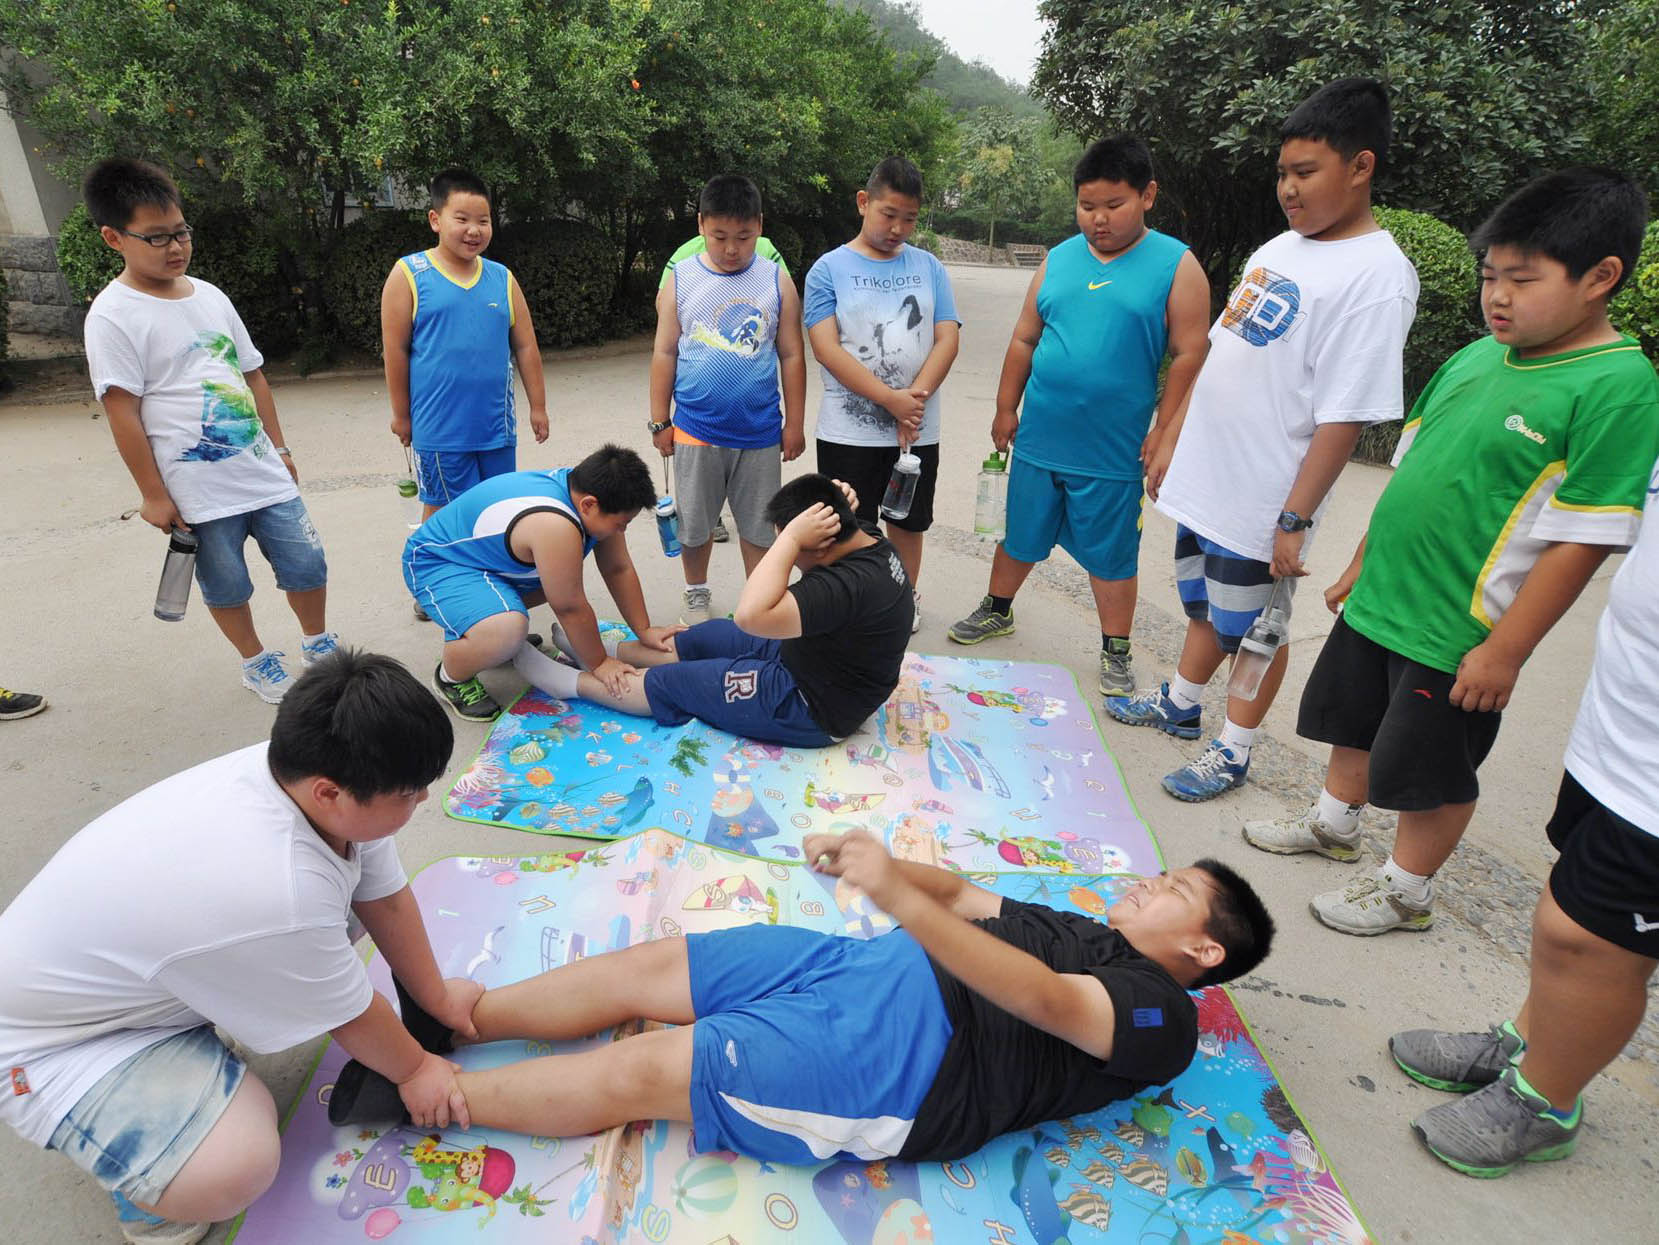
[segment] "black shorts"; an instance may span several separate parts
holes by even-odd
[[[1554,812],[1545,832],[1561,855],[1549,875],[1548,886],[1556,903],[1573,922],[1594,934],[1640,956],[1659,959],[1659,839],[1607,809],[1568,772],[1563,775]]]
[[[872,524],[880,521],[880,504],[900,452],[897,446],[867,446],[843,444],[817,439],[816,444],[817,471],[851,485],[859,498],[858,519]],[[912,445],[911,450],[921,461],[920,478],[909,515],[903,520],[884,520],[896,528],[917,533],[928,531],[933,521],[934,501],[939,461],[939,445]]]
[[[1368,801],[1376,806],[1397,811],[1428,811],[1444,805],[1473,802],[1480,792],[1475,772],[1494,744],[1502,715],[1497,712],[1464,711],[1447,700],[1457,677],[1406,658],[1361,635],[1339,617],[1311,672],[1300,703],[1296,732],[1305,738],[1369,753]]]

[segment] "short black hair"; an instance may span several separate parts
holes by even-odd
[[[279,704],[267,752],[270,770],[279,782],[294,782],[317,776],[329,778],[359,801],[425,788],[442,775],[450,760],[455,736],[447,713],[436,697],[398,661],[382,655],[342,648],[315,663],[294,682]]]
[[[1220,944],[1225,952],[1223,961],[1197,979],[1190,988],[1195,989],[1232,980],[1254,970],[1266,957],[1270,950],[1275,931],[1275,924],[1255,890],[1233,869],[1211,857],[1195,861],[1194,867],[1208,874],[1212,884],[1205,934]]]
[[[116,157],[99,161],[88,173],[83,184],[83,193],[90,218],[96,226],[123,229],[129,225],[140,207],[151,206],[163,210],[182,205],[179,189],[168,173],[156,165],[137,159]]]
[[[1505,199],[1471,235],[1468,245],[1481,257],[1494,245],[1512,245],[1527,253],[1544,255],[1563,264],[1574,281],[1581,277],[1603,259],[1613,255],[1622,261],[1623,271],[1614,292],[1632,275],[1641,251],[1649,212],[1644,193],[1631,178],[1611,168],[1578,166],[1546,174],[1531,181]]]
[[[865,186],[866,193],[873,197],[888,193],[898,194],[921,200],[923,192],[923,182],[921,173],[917,166],[902,156],[894,155],[883,160],[874,167]]]
[[[786,483],[767,503],[764,514],[766,520],[780,530],[801,513],[816,504],[824,504],[834,511],[840,523],[836,536],[836,542],[847,540],[859,530],[857,518],[840,487],[830,477],[816,473],[808,473]]]
[[[1133,135],[1122,134],[1097,140],[1087,148],[1075,166],[1073,173],[1074,190],[1089,182],[1100,180],[1125,183],[1138,192],[1145,190],[1154,177],[1151,155],[1145,143]]]
[[[454,193],[468,193],[480,196],[493,206],[487,186],[480,177],[466,169],[456,167],[443,170],[434,177],[430,185],[431,209],[440,212]]]
[[[1281,142],[1296,139],[1324,141],[1346,160],[1351,160],[1361,151],[1370,150],[1375,158],[1374,177],[1382,173],[1387,164],[1392,132],[1392,115],[1390,102],[1383,84],[1372,78],[1350,77],[1334,81],[1322,87],[1297,105],[1281,125]]]
[[[710,179],[705,185],[699,197],[698,212],[703,217],[722,217],[744,222],[760,220],[762,216],[762,198],[758,187],[747,177],[736,174],[720,174]]]
[[[607,444],[586,457],[571,470],[569,482],[572,487],[594,497],[601,511],[608,514],[628,513],[654,507],[658,496],[650,471],[636,452],[613,444]]]

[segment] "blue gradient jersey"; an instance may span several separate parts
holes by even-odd
[[[757,254],[742,271],[729,273],[712,270],[701,256],[693,255],[676,264],[673,270],[678,324],[680,332],[674,384],[674,422],[679,429],[698,441],[726,448],[759,449],[779,444],[782,435],[776,340],[781,309],[780,265]]]
[[[1176,268],[1188,247],[1176,239],[1150,229],[1136,245],[1103,263],[1079,233],[1048,252],[1046,274],[1037,294],[1037,309],[1043,324],[1024,395],[1023,414],[1016,438],[1016,452],[1029,463],[1056,471],[1127,481],[1141,479],[1140,451],[1156,402],[1158,372],[1167,347],[1166,308]]]
[[[570,467],[548,471],[520,471],[497,476],[476,485],[426,520],[407,540],[404,562],[417,567],[437,561],[471,568],[495,575],[517,587],[539,588],[536,567],[513,554],[509,540],[518,521],[531,514],[551,512],[566,516],[583,534],[583,555],[590,553],[596,542],[586,532],[569,492]]]
[[[503,265],[481,258],[472,280],[461,283],[443,272],[428,250],[403,257],[397,262],[410,287],[413,302],[409,365],[412,441],[415,450],[486,450],[517,444],[510,333],[514,322],[513,301],[514,279]]]

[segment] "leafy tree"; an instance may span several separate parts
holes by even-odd
[[[1010,113],[982,109],[961,127],[960,147],[952,191],[956,206],[973,214],[987,226],[987,248],[994,248],[997,220],[1009,218],[1032,219],[1039,214],[1043,193],[1054,181],[1052,169],[1044,162],[1041,149],[1044,124],[1036,117],[1017,118]]]
[[[1588,126],[1596,160],[1620,168],[1643,182],[1650,196],[1659,197],[1659,0],[1634,0],[1611,8],[1598,25],[1593,38],[1589,69],[1596,107]]]
[[[921,80],[921,84],[942,96],[952,113],[962,118],[986,107],[1020,116],[1043,117],[1045,111],[1024,87],[1003,77],[982,61],[965,62],[943,42],[924,27],[916,3],[896,0],[838,0],[847,7],[863,11],[899,53],[918,53],[932,59],[932,67]]]

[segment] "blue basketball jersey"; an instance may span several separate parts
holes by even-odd
[[[674,265],[675,293],[680,334],[674,386],[674,422],[685,433],[699,441],[726,448],[753,449],[779,444],[782,435],[776,339],[781,307],[780,265],[757,254],[745,269],[731,274],[714,270],[697,254]]]
[[[510,546],[511,532],[518,521],[531,513],[554,512],[566,516],[583,533],[583,555],[590,553],[596,542],[587,534],[569,492],[570,467],[547,471],[518,471],[494,477],[471,488],[427,519],[408,539],[406,557],[412,559],[432,558],[489,572],[516,584],[534,587],[540,583],[535,566],[516,557]]]
[[[406,256],[398,261],[412,291],[413,310],[409,371],[413,447],[418,450],[486,450],[517,444],[510,335],[513,322],[513,277],[503,265],[481,257],[471,282],[458,282],[441,270],[429,251]]]

